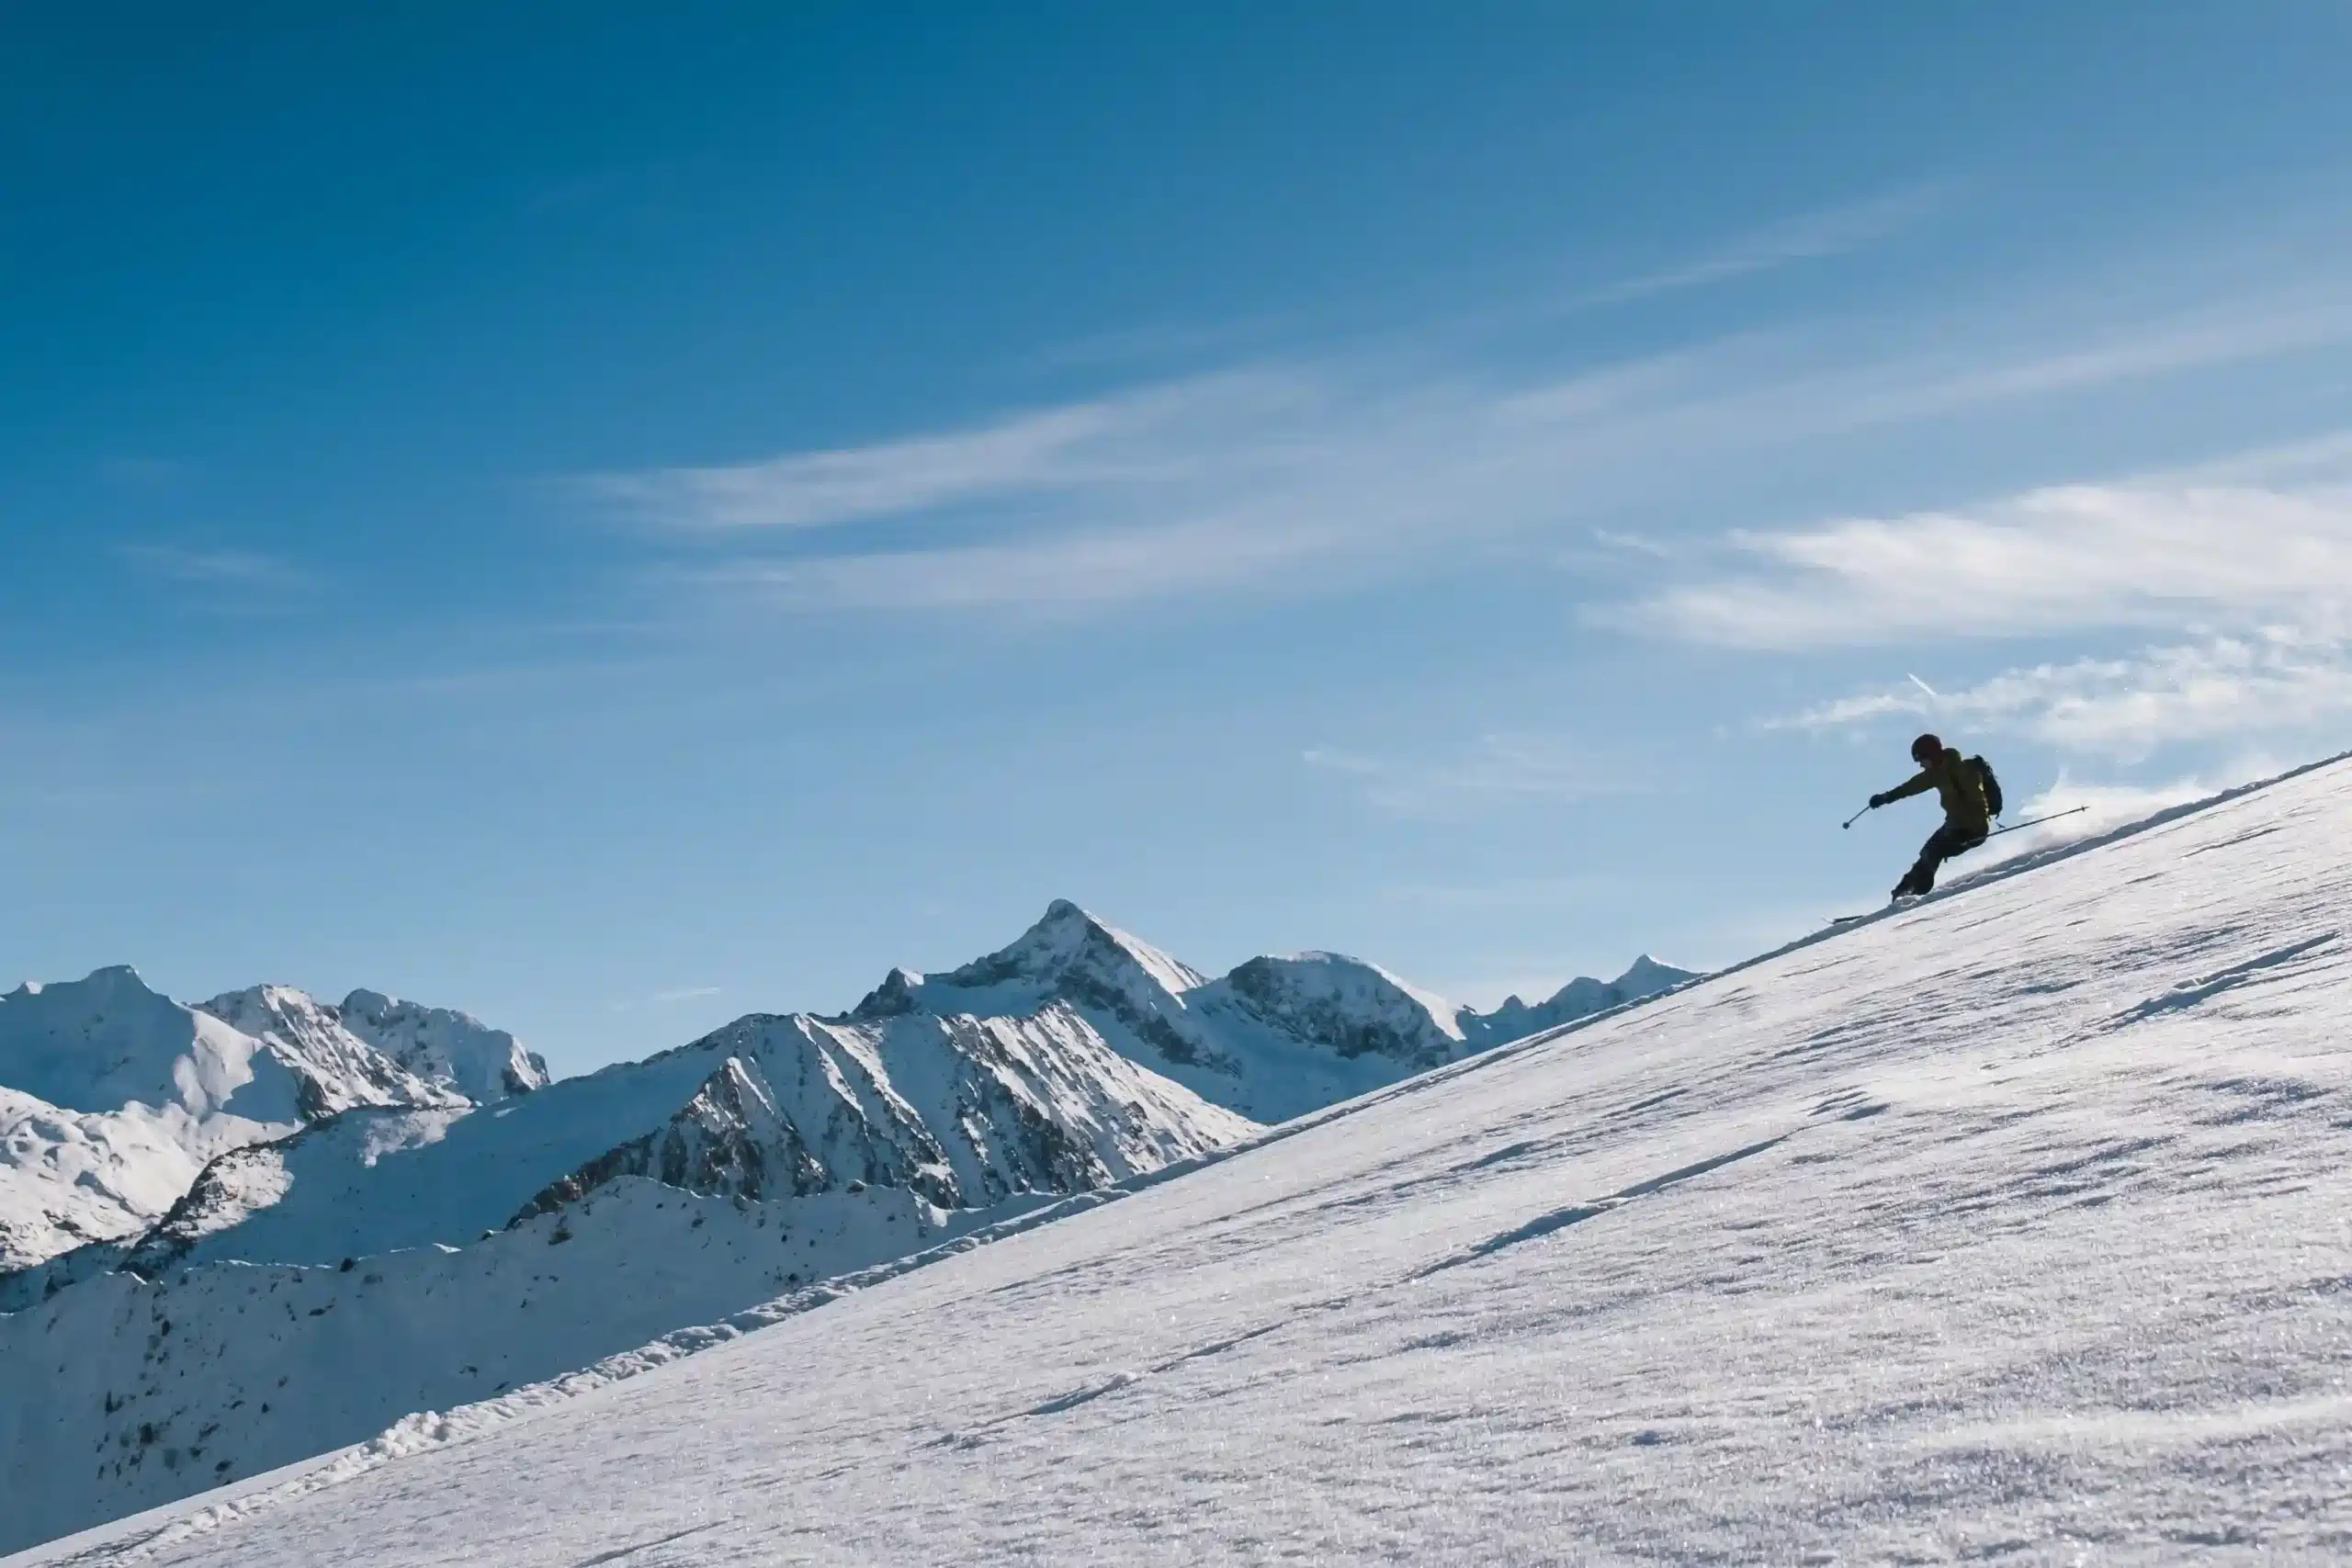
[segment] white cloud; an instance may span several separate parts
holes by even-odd
[[[132,566],[180,582],[221,587],[243,587],[258,589],[292,589],[311,586],[316,581],[312,573],[280,558],[233,549],[205,550],[157,544],[121,544],[113,547],[117,558]]]
[[[1487,734],[1451,755],[1402,761],[1324,747],[1312,748],[1301,754],[1307,765],[1356,779],[1371,805],[1398,816],[1450,818],[1523,802],[1559,803],[1622,793],[1631,786],[1623,767],[1597,756],[1591,747],[1565,737],[1521,734]]]
[[[1693,260],[1612,284],[1582,297],[1580,302],[1597,304],[1623,302],[1657,295],[1731,281],[1799,262],[1837,256],[1886,240],[1944,207],[1950,190],[1942,185],[1926,185],[1873,198],[1796,215],[1761,227]]]
[[[1452,368],[1433,343],[1141,384],[1113,394],[855,446],[592,477],[579,482],[601,504],[704,558],[665,576],[786,604],[899,609],[1021,605],[1051,611],[1252,587],[1292,592],[1402,572],[1472,544],[1560,533],[1638,556],[1659,541],[1596,528],[1702,487],[1720,492],[1742,463],[1761,463],[1796,444],[2352,339],[2352,298],[2272,294],[2259,306],[2093,318],[2088,327],[1976,320],[1914,328],[1910,351],[1828,322],[1806,331],[1742,334],[1622,361],[1511,377]],[[2164,498],[2085,488],[2038,492],[2002,514],[1895,517],[1743,539],[1746,568],[1686,583],[1640,607],[1635,619],[1679,636],[1758,647],[1893,638],[1954,621],[1953,601],[1982,593],[1991,607],[1964,629],[2070,623],[2087,600],[2135,601],[2107,558],[2118,532],[2145,538],[2154,525],[2094,515],[2111,498],[2147,511]],[[2232,479],[2175,489],[2175,533],[2193,535],[2220,517],[2311,537],[2320,523],[2260,512],[2304,504]],[[2175,576],[2136,597],[2199,592],[2212,554],[2177,551]],[[1863,226],[1855,217],[1782,234],[1781,250],[1808,253]]]
[[[1936,373],[1911,373],[1885,379],[1873,395],[1855,397],[1855,416],[1861,423],[1890,423],[2197,368],[2246,362],[2344,339],[2352,333],[2352,302],[2333,292],[2306,296],[2283,295],[2258,306],[2202,310],[2154,319],[2051,351],[1998,357],[1976,356],[1949,360]]]
[[[1620,618],[1651,632],[1740,649],[1813,649],[2143,631],[2159,638],[2122,655],[2018,665],[1967,685],[1913,674],[1761,722],[1764,729],[1837,730],[1902,718],[2025,736],[2068,752],[2140,759],[2164,746],[2257,735],[2305,737],[2352,716],[2352,433],[2179,470],[2108,483],[2050,488],[1962,510],[1840,521],[1770,535],[1737,535],[1704,576],[1658,592]]]
[[[2276,618],[2322,627],[2346,625],[2352,604],[2352,491],[2323,490],[2299,493],[2245,486],[2182,488],[2145,483],[2046,489],[1967,513],[1929,513],[1889,519],[1854,519],[1783,534],[1738,536],[1735,547],[1754,564],[1708,581],[1669,589],[1636,608],[1633,621],[1673,636],[1738,647],[1787,649],[1906,643],[2114,626],[2179,626],[2219,617],[2242,626]]]
[[[1766,728],[1823,731],[1862,726],[1902,715],[1930,725],[1956,724],[2032,738],[2063,750],[2136,760],[2165,745],[2319,729],[2352,717],[2352,643],[2274,629],[2245,636],[2215,636],[2191,642],[2148,648],[2123,658],[2081,660],[2012,669],[1973,685],[1938,694],[1895,687],[1848,696],[1763,723]]]
[[[1379,776],[1386,771],[1385,765],[1373,758],[1335,748],[1318,746],[1307,749],[1301,755],[1301,760],[1311,766],[1328,771],[1362,776]]]
[[[590,492],[639,521],[686,530],[806,529],[944,510],[1008,497],[1035,497],[1175,483],[1204,467],[1249,467],[1252,429],[1295,416],[1317,393],[1301,381],[1272,373],[1237,372],[1154,386],[1121,396],[1033,411],[989,423],[846,449],[795,454],[744,464],[676,468],[592,476],[582,481]]]
[[[1036,613],[1087,610],[1106,604],[1255,582],[1274,568],[1322,553],[1332,545],[1327,535],[1310,526],[1255,529],[1205,521],[1159,527],[1063,534],[1007,544],[780,560],[744,560],[700,572],[700,581],[753,593],[778,604],[899,610],[1015,607]]]
[[[1676,553],[1672,546],[1645,535],[1596,527],[1591,534],[1594,542],[1608,549],[1644,556],[1657,559],[1670,559]]]
[[[690,986],[661,990],[643,997],[613,1001],[606,1004],[607,1010],[617,1013],[633,1011],[640,1006],[664,1008],[686,1002],[701,1000],[722,994],[723,987],[716,986]]]

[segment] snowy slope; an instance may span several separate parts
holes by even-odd
[[[2334,764],[2071,856],[2014,869],[1587,1024],[1487,1052],[1310,1120],[1184,1178],[889,1280],[585,1396],[422,1417],[334,1462],[33,1555],[26,1562],[201,1564],[695,1562],[1645,1562],[2138,1563],[2343,1561],[2352,1550],[2352,768]]]
[[[132,969],[101,968],[82,981],[20,987],[0,998],[0,1274],[18,1270],[82,1245],[134,1236],[169,1208],[212,1157],[227,1150],[276,1138],[357,1105],[457,1104],[457,1097],[422,1082],[350,1035],[300,993],[263,987],[234,998],[234,1021],[185,1007],[146,987]]]
[[[879,1263],[1068,1193],[1085,1192],[1244,1141],[1259,1128],[1120,1056],[1066,1006],[1025,1019],[902,1017],[862,1023],[753,1014],[686,1047],[481,1109],[356,1110],[279,1141],[224,1154],[146,1236],[96,1261],[69,1257],[0,1324],[0,1372],[28,1393],[0,1412],[0,1472],[21,1478],[30,1503],[0,1512],[1,1551],[364,1438],[406,1412],[546,1379],[817,1278]]]
[[[95,1280],[0,1322],[0,1364],[11,1369],[10,1398],[0,1401],[0,1450],[10,1454],[7,1507],[0,1509],[0,1551],[300,1460],[374,1432],[404,1412],[475,1401],[582,1366],[683,1325],[719,1317],[807,1281],[874,1263],[876,1234],[889,1236],[891,1252],[921,1248],[970,1227],[977,1216],[944,1213],[905,1189],[869,1188],[767,1204],[686,1194],[643,1178],[622,1178],[577,1205],[464,1248],[430,1247],[323,1268],[219,1266],[172,1272],[152,1286],[125,1272]]]
[[[0,1274],[26,1268],[77,1247],[130,1236],[170,1208],[203,1169],[204,1160],[189,1145],[202,1141],[193,1125],[175,1127],[171,1118],[141,1108],[107,1112],[69,1111],[13,1089],[0,1088]],[[0,1311],[8,1310],[8,1299],[0,1294]]]

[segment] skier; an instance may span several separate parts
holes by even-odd
[[[1981,771],[1958,750],[1949,748],[1934,734],[1922,734],[1912,743],[1911,755],[1921,770],[1906,783],[1871,797],[1869,807],[1873,809],[1935,789],[1945,811],[1945,822],[1927,840],[1915,864],[1893,890],[1892,899],[1923,896],[1933,889],[1940,863],[1984,844],[1989,834],[1990,818]]]

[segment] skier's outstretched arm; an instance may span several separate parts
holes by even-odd
[[[1933,787],[1933,781],[1928,772],[1924,769],[1906,783],[1871,797],[1871,805],[1874,808],[1923,794]]]

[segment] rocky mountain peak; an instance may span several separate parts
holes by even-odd
[[[359,1106],[423,1108],[463,1105],[466,1098],[451,1088],[425,1080],[348,1031],[337,1012],[297,987],[266,984],[226,994],[198,1005],[198,1010],[261,1042],[299,1080],[300,1105],[305,1121],[316,1121]]]
[[[543,1089],[552,1080],[544,1058],[526,1049],[510,1032],[489,1027],[467,1012],[408,1001],[364,988],[352,990],[337,1010],[338,1019],[351,1032],[420,1077],[452,1089],[481,1104]]]
[[[1009,945],[948,972],[924,975],[897,968],[848,1015],[856,1020],[884,1019],[919,1012],[938,1016],[1031,1017],[1057,1002],[1067,1002],[1115,1021],[1145,1038],[1162,1055],[1178,1062],[1215,1051],[1211,1043],[1186,1021],[1184,994],[1207,984],[1204,976],[1153,946],[1101,920],[1068,899],[1056,899],[1038,920]]]
[[[136,1103],[156,1111],[176,1110],[199,1120],[228,1111],[254,1121],[294,1122],[300,1117],[294,1077],[268,1057],[257,1040],[153,990],[127,964],[98,968],[83,980],[22,987],[0,998],[0,1082],[53,1106],[86,1112],[110,1112]]]
[[[924,977],[902,967],[893,967],[884,980],[852,1010],[850,1017],[860,1020],[873,1020],[901,1016],[919,1010],[919,990]]]
[[[1633,996],[1648,995],[1694,978],[1696,973],[1661,963],[1645,953],[1637,955],[1626,971],[1612,983],[1615,987]]]
[[[938,979],[966,987],[994,984],[1020,977],[1048,984],[1079,971],[1104,978],[1137,976],[1171,997],[1205,984],[1207,977],[1138,938],[1108,924],[1069,900],[1057,898],[1030,929],[1008,947]]]
[[[1261,956],[1238,966],[1213,987],[1227,990],[1261,1021],[1303,1038],[1318,1042],[1342,1057],[1380,1055],[1417,1071],[1443,1063],[1454,1054],[1463,1038],[1446,1003],[1413,987],[1375,964],[1341,954],[1312,952],[1283,958]]]
[[[1644,953],[1613,982],[1586,976],[1573,978],[1543,1002],[1530,1005],[1514,994],[1487,1014],[1465,1006],[1455,1014],[1455,1021],[1473,1046],[1496,1045],[1550,1029],[1657,994],[1696,977],[1696,973],[1659,962]]]

